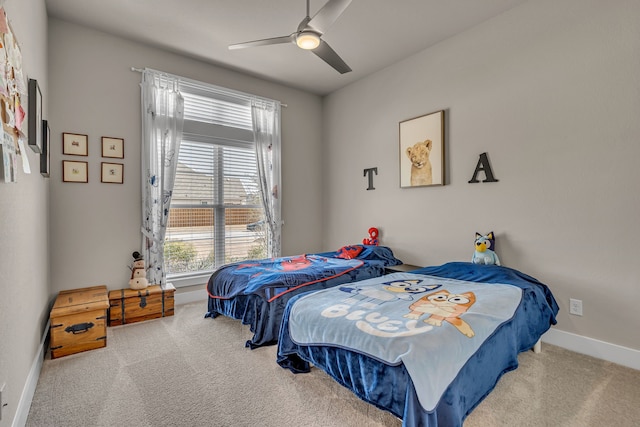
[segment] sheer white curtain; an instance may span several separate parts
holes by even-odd
[[[175,179],[180,141],[182,137],[184,118],[184,102],[179,90],[179,81],[173,77],[153,70],[145,69],[142,73],[142,152],[142,250],[147,266],[147,278],[150,284],[165,284],[166,276],[164,265],[164,240],[169,217],[169,208]]]
[[[270,102],[263,100],[252,100],[252,115],[260,188],[265,211],[266,222],[270,227],[269,249],[271,257],[279,257],[281,253],[281,186],[280,153],[281,140],[280,119],[281,105],[278,101]]]

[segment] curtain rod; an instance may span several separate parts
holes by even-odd
[[[132,66],[130,69],[131,71],[136,72],[142,73],[145,70],[143,69],[137,68]],[[277,102],[280,102],[281,107],[286,108],[288,107],[288,105],[279,101]],[[163,73],[166,74],[171,74],[169,73]],[[175,77],[179,77],[181,76],[177,76]]]

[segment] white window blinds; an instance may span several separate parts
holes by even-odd
[[[173,278],[208,273],[226,263],[246,259],[267,257],[267,227],[263,227],[264,213],[259,186],[251,112],[251,98],[229,91],[222,91],[197,82],[185,81],[180,89],[184,99],[184,134],[178,155],[178,165],[170,211],[170,216],[165,245],[165,261],[168,275]]]

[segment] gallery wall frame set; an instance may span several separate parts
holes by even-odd
[[[399,122],[399,150],[400,172],[400,188],[431,186],[444,185],[445,170],[444,133],[444,109]]]
[[[88,135],[78,133],[64,132],[62,135],[62,155],[81,156],[88,157]],[[88,183],[88,162],[82,161],[63,160],[63,182]],[[111,158],[124,159],[124,139],[115,137],[101,136],[101,156],[104,158]],[[110,183],[123,184],[124,174],[124,164],[120,163],[101,162],[101,183]],[[45,167],[41,158],[41,171],[44,171]]]

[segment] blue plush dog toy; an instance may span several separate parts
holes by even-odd
[[[475,250],[471,262],[475,264],[496,265],[500,266],[500,262],[498,257],[494,250],[495,246],[494,232],[491,232],[484,236],[476,232],[475,237]]]

